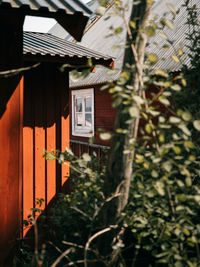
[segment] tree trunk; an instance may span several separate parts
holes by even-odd
[[[129,194],[130,181],[132,173],[132,166],[134,155],[134,148],[128,154],[122,153],[130,148],[130,140],[137,137],[138,119],[134,119],[133,123],[127,124],[127,120],[133,119],[128,111],[126,113],[127,105],[122,104],[118,107],[115,125],[114,134],[112,142],[111,151],[108,164],[105,183],[105,188],[106,196],[109,197],[116,192],[121,195],[113,199],[111,206],[109,202],[107,210],[107,214],[104,219],[105,225],[114,224],[118,221],[120,215],[127,203]],[[132,72],[131,77],[128,82],[129,85],[132,85],[132,89],[135,95],[141,95],[141,91],[143,86],[142,81],[144,59],[147,37],[143,30],[144,30],[148,23],[150,15],[151,7],[147,0],[143,0],[140,5],[133,5],[133,7],[130,20],[134,21],[134,18],[139,17],[138,29],[132,39],[131,38],[130,34],[127,34],[127,43],[134,43],[135,50],[136,54],[133,53],[133,48],[130,44],[125,52],[123,67],[125,71],[127,62],[131,65],[135,62],[135,67]],[[115,132],[118,128],[127,130],[127,134],[119,134]],[[133,100],[128,109],[132,107],[136,107],[136,104]]]
[[[105,185],[104,189],[105,195],[108,199],[116,194],[118,196],[111,198],[113,199],[105,204],[99,219],[102,223],[101,227],[105,228],[110,226],[119,224],[121,213],[127,204],[129,193],[130,182],[132,174],[133,168],[134,149],[131,149],[127,155],[124,151],[128,150],[132,139],[137,137],[137,131],[140,117],[133,119],[128,111],[131,107],[136,107],[136,103],[133,101],[128,107],[122,103],[118,106],[112,143],[105,180]],[[130,78],[126,85],[132,85],[132,92],[136,95],[141,95],[141,91],[143,86],[142,81],[145,48],[147,40],[147,37],[144,30],[149,21],[151,6],[148,0],[142,0],[139,5],[131,5],[133,6],[130,19],[132,22],[137,16],[137,31],[131,32],[129,25],[125,18],[126,27],[128,31],[127,38],[128,47],[125,52],[123,67],[123,71],[127,69],[126,64],[135,65],[131,72]],[[106,266],[116,266],[116,262],[118,258],[118,253],[115,249],[112,253],[112,245],[113,237],[117,235],[117,230],[112,230],[101,236],[98,245],[100,254],[106,256],[110,255],[108,263]],[[126,134],[120,134],[115,131],[120,128],[127,130]],[[130,124],[125,123],[130,119],[134,121]]]

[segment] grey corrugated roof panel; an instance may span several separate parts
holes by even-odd
[[[96,60],[103,60],[106,62],[110,62],[113,60],[111,57],[95,51],[84,47],[78,44],[74,43],[64,40],[52,35],[43,33],[28,32],[24,32],[23,44],[23,53],[25,56],[28,55],[35,55],[48,56],[60,58],[69,57],[83,58],[87,59],[92,58]]]
[[[79,81],[73,82],[75,81],[70,81],[70,87],[77,87],[85,85],[94,84],[99,84],[104,83],[109,80],[115,80],[119,78],[120,72],[122,66],[124,55],[124,49],[126,38],[126,30],[124,29],[120,34],[111,36],[112,31],[110,28],[111,26],[124,28],[123,18],[119,16],[113,16],[114,10],[114,5],[109,7],[108,11],[100,18],[97,21],[83,36],[81,41],[81,45],[94,49],[103,53],[107,53],[115,58],[114,65],[115,73],[111,75],[107,74],[108,70],[104,68],[99,67],[94,74],[92,73],[84,79]],[[130,15],[130,8],[127,12],[127,17],[131,16]],[[122,46],[118,49],[113,46]],[[132,0],[128,0],[131,5]]]
[[[94,47],[99,51],[103,52],[107,52],[111,55],[116,57],[115,66],[118,70],[122,66],[124,53],[124,49],[120,49],[123,50],[118,54],[111,50],[113,45],[120,44],[119,37],[111,37],[105,40],[104,36],[109,35],[110,31],[109,29],[112,24],[115,27],[119,26],[122,21],[120,23],[120,18],[115,16],[111,17],[109,20],[105,20],[109,13],[112,12],[112,7],[108,13],[103,16],[87,33],[83,36],[81,44],[85,46],[93,48]],[[184,0],[160,0],[155,3],[153,9],[152,16],[157,14],[160,19],[164,13],[169,12],[169,10],[166,4],[170,3],[174,6],[176,10],[180,8],[180,12],[176,17],[174,23],[174,31],[166,28],[165,31],[169,37],[169,39],[174,41],[174,46],[177,50],[180,46],[180,42],[182,42],[182,49],[184,53],[181,59],[182,63],[190,67],[190,60],[187,55],[190,50],[186,47],[191,43],[187,39],[185,34],[189,32],[188,26],[186,24],[187,16],[185,7],[182,7]],[[159,68],[173,72],[181,69],[181,64],[177,63],[170,58],[176,52],[172,49],[165,50],[158,48],[159,47],[153,43],[157,42],[160,48],[167,42],[156,33],[156,36],[149,39],[150,46],[146,49],[148,53],[153,53],[157,54],[160,59],[162,58],[164,60],[159,60],[152,68]],[[104,68],[100,68],[96,73],[91,73],[89,76],[82,80],[74,82],[75,81],[70,81],[70,87],[80,87],[84,85],[92,85],[106,82],[107,77],[106,72]],[[196,4],[198,8],[198,14],[200,19],[200,0],[190,0],[191,5]],[[119,70],[116,75],[111,76],[111,79],[115,80],[119,78],[120,72]],[[124,41],[126,36],[125,31],[121,35],[122,41]]]
[[[149,39],[150,44],[148,48],[147,47],[147,52],[156,54],[160,60],[154,65],[154,68],[160,68],[169,71],[177,71],[181,69],[182,64],[190,67],[190,60],[187,54],[191,51],[188,47],[190,44],[190,40],[187,39],[187,34],[189,34],[189,26],[186,24],[187,20],[187,13],[186,9],[183,5],[185,1],[183,0],[163,0],[158,2],[155,6],[153,10],[153,14],[158,14],[160,19],[164,13],[169,12],[166,4],[171,3],[176,10],[180,9],[180,13],[176,15],[174,22],[174,29],[172,30],[166,27],[165,26],[164,33],[168,35],[169,40],[173,42],[173,46],[168,49],[162,49],[163,45],[168,44],[166,40],[159,36],[159,30],[154,37]],[[198,14],[199,24],[199,31],[200,29],[200,4],[199,0],[190,0],[190,6],[196,5]],[[174,61],[171,57],[173,55],[177,55],[178,49],[182,49],[184,55],[180,58],[181,60],[181,64]],[[168,15],[169,18],[172,18],[172,15]]]
[[[73,80],[73,82],[70,78],[70,85],[69,83],[70,88],[78,88],[90,85],[92,86],[94,85],[103,84],[110,81],[116,80],[119,78],[121,71],[122,70],[111,71],[104,67],[98,66],[97,65],[95,72],[90,74],[85,78],[83,79]]]
[[[0,0],[0,9],[3,8],[15,8],[26,9],[34,12],[43,10],[43,12],[44,12],[46,8],[46,12],[53,13],[62,11],[66,13],[82,12],[83,14],[88,16],[92,14],[92,10],[80,0]]]

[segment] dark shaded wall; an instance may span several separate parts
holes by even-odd
[[[1,151],[0,156],[0,234],[0,266],[3,259],[9,252],[9,250],[15,242],[15,238],[17,237],[21,218],[20,214],[22,175],[22,130],[23,108],[23,81],[20,82],[21,75],[5,77],[1,72],[0,74],[0,147]],[[23,26],[24,16],[10,11],[0,10],[0,72],[11,70],[19,68],[23,65]]]

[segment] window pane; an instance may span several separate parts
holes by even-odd
[[[85,102],[85,111],[87,112],[91,112],[92,110],[92,103],[91,99],[92,101],[91,97],[86,97]]]
[[[82,98],[76,98],[76,112],[82,112]]]
[[[83,117],[82,113],[76,113],[76,125],[78,126],[82,126],[83,124]]]
[[[92,125],[92,114],[87,114],[86,112],[85,117],[85,124],[87,127],[91,127]]]

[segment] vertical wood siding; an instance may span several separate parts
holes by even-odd
[[[64,167],[57,164],[55,160],[51,161],[46,161],[44,157],[44,150],[49,151],[59,149],[64,150],[66,146],[69,146],[69,125],[68,92],[68,73],[62,74],[59,70],[58,66],[54,64],[42,64],[39,68],[26,73],[24,80],[24,109],[23,144],[23,219],[27,220],[32,208],[46,209],[54,197],[56,193],[61,191],[62,186],[67,179],[68,170],[68,166]],[[30,226],[24,228],[23,235],[25,235],[30,228]],[[41,206],[38,205],[37,200],[42,199],[44,200]],[[36,213],[36,217],[40,214]]]

